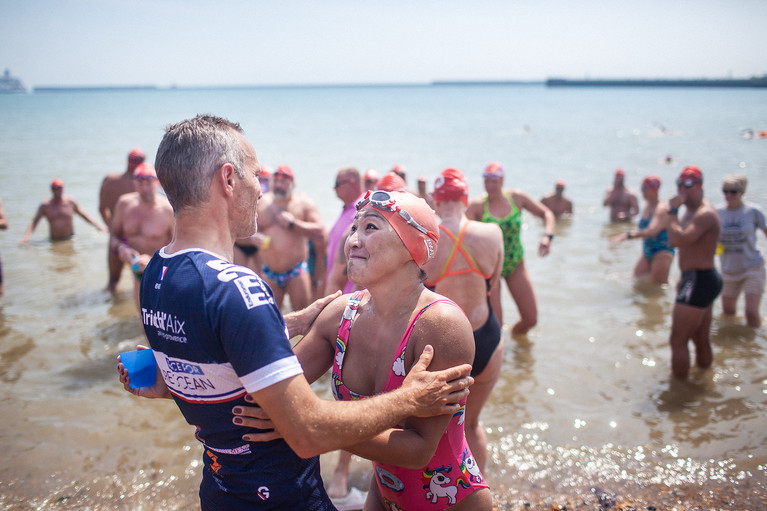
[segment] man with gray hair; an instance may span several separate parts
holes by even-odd
[[[176,220],[172,242],[158,251],[145,268],[140,295],[142,321],[158,366],[158,378],[153,386],[130,390],[130,378],[122,363],[117,365],[124,388],[138,396],[173,398],[203,446],[204,466],[200,492],[202,510],[289,509],[333,510],[320,476],[318,454],[365,441],[409,416],[430,416],[457,412],[471,382],[469,364],[434,372],[426,371],[434,350],[427,346],[400,389],[354,403],[320,400],[311,389],[290,344],[289,337],[305,333],[321,309],[338,294],[319,300],[303,311],[282,316],[270,289],[253,270],[232,264],[234,240],[256,233],[256,211],[261,192],[258,176],[260,169],[253,146],[246,140],[239,125],[218,117],[203,115],[169,126],[160,144],[155,162],[157,175],[174,210]],[[246,404],[257,403],[268,417],[261,433],[239,426],[244,419],[232,416]]]

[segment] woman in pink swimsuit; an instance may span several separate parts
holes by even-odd
[[[438,234],[436,215],[423,200],[408,192],[369,192],[357,206],[358,211],[345,247],[349,279],[365,290],[337,298],[323,310],[308,333],[294,348],[308,380],[313,382],[332,367],[333,392],[337,399],[348,400],[361,399],[398,387],[426,345],[434,346],[434,358],[429,368],[437,369],[474,361],[474,342],[471,324],[455,303],[423,286],[425,275],[421,268],[436,253]],[[472,456],[464,435],[464,408],[454,415],[425,418],[411,417],[395,428],[350,449],[352,453],[372,460],[375,468],[364,510],[380,510],[419,509],[492,510],[492,495]]]

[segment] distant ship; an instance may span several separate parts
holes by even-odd
[[[0,77],[0,94],[21,93],[26,93],[27,91],[25,87],[19,79],[12,77],[9,70],[6,68],[2,77]]]

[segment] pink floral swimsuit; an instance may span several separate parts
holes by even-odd
[[[464,433],[465,399],[460,410],[454,414],[441,439],[434,455],[427,466],[416,470],[374,462],[376,483],[388,509],[394,510],[415,509],[445,510],[477,490],[488,487],[469,449]],[[338,330],[332,374],[333,393],[337,400],[354,400],[368,397],[353,392],[344,385],[342,378],[343,360],[348,344],[351,328],[365,290],[354,293],[348,302]],[[419,311],[406,330],[397,349],[398,355],[392,365],[392,369],[382,392],[390,391],[401,386],[406,374],[404,363],[405,354],[409,338],[417,320],[433,304],[443,302],[459,307],[452,300],[440,299],[429,304]]]

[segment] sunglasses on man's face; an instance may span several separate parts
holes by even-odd
[[[740,192],[737,190],[727,189],[723,189],[722,192],[726,195],[734,195]]]
[[[678,179],[677,178],[676,183],[678,187],[691,188],[696,185],[701,183],[693,179]]]

